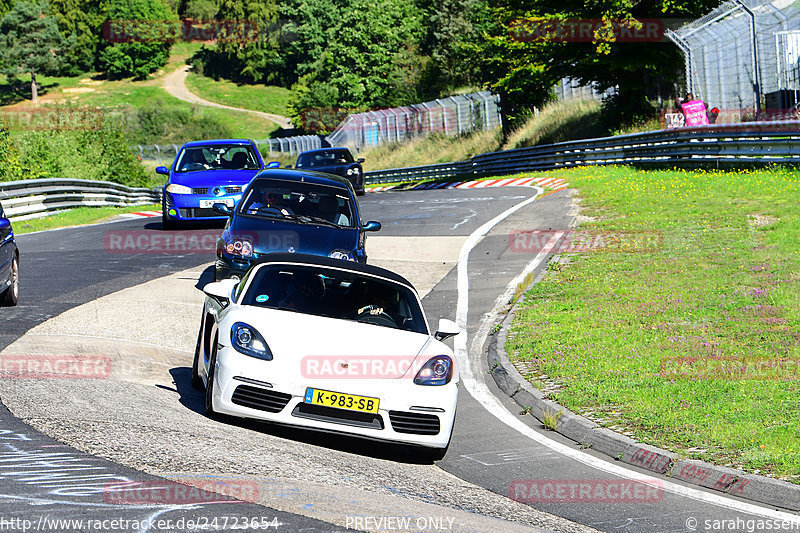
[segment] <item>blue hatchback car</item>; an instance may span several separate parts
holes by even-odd
[[[155,172],[168,176],[163,192],[162,211],[163,228],[168,229],[174,227],[182,221],[225,219],[211,208],[217,202],[233,208],[241,197],[243,190],[251,180],[265,165],[254,141],[239,139],[219,139],[188,142],[181,147],[171,168],[157,167]]]
[[[311,254],[364,263],[367,259],[365,248],[366,232],[379,231],[381,224],[375,221],[362,223],[353,187],[346,179],[324,173],[283,169],[266,169],[258,174],[246,189],[241,200],[233,210],[220,202],[213,207],[218,213],[228,215],[230,219],[217,243],[216,280],[237,276],[241,279],[251,266],[268,253],[282,252]]]
[[[19,254],[10,220],[6,216],[0,204],[0,305],[13,306],[17,304],[20,292],[19,271]]]

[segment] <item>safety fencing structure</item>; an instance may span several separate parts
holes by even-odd
[[[306,135],[272,139],[254,140],[265,158],[277,153],[295,155],[303,151],[322,148],[322,142],[320,137],[315,135]],[[182,144],[167,144],[165,145],[136,145],[132,147],[133,152],[142,160],[166,162],[173,162]]]
[[[658,131],[560,143],[484,154],[476,156],[467,161],[398,169],[365,172],[366,184],[376,184],[417,181],[425,179],[466,179],[593,165],[634,165],[646,167],[719,168],[727,167],[731,168],[773,164],[800,164],[800,121],[773,124],[753,123],[730,125],[718,125]]]
[[[502,125],[499,96],[486,91],[471,94],[454,96],[414,105],[372,111],[348,115],[344,120],[326,139],[332,146],[344,146],[358,151],[365,147],[375,146],[392,142],[404,142],[439,132],[448,135],[456,135],[479,130],[492,130]]]
[[[58,179],[38,179],[7,182],[0,182],[0,201],[7,216],[13,221],[20,221],[44,216],[65,210],[83,206],[102,207],[120,207],[161,203],[161,194],[159,190],[143,188],[133,188],[111,182],[94,180]]]
[[[782,0],[728,0],[707,15],[666,34],[683,52],[685,60],[685,79],[686,91],[703,100],[710,106],[719,108],[721,112],[717,122],[742,122],[765,114],[779,114],[782,109],[790,109],[797,104],[800,91],[800,66],[798,59],[800,46],[800,4]]]

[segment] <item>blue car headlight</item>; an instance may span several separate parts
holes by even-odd
[[[333,250],[329,255],[331,258],[344,260],[349,261],[356,261],[352,253],[344,250]]]
[[[453,372],[453,363],[451,358],[446,355],[440,355],[432,358],[420,369],[414,379],[414,383],[418,385],[425,385],[436,386],[445,385],[451,381]]]
[[[239,352],[252,357],[264,360],[272,360],[273,356],[266,342],[259,332],[250,325],[241,322],[237,322],[233,324],[231,332],[231,339],[233,347]]]
[[[171,183],[166,187],[166,191],[173,194],[191,194],[192,190],[190,187],[178,184]]]

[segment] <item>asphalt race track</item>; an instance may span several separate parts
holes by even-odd
[[[211,278],[212,251],[195,249],[166,253],[146,249],[115,251],[108,236],[133,235],[151,246],[164,236],[159,219],[140,219],[20,236],[22,291],[19,307],[1,309],[0,357],[79,355],[108,359],[113,371],[103,379],[2,380],[0,398],[13,414],[0,407],[0,519],[63,519],[185,519],[171,530],[233,529],[232,517],[239,517],[239,527],[282,523],[277,529],[320,531],[343,529],[441,531],[551,530],[558,531],[707,531],[712,520],[774,520],[797,516],[663,478],[654,493],[638,504],[579,501],[523,504],[507,498],[518,480],[619,483],[650,474],[608,459],[545,430],[496,388],[486,369],[485,342],[509,284],[526,268],[538,274],[547,264],[545,254],[518,252],[508,245],[514,230],[566,230],[578,212],[567,190],[533,200],[537,189],[507,187],[378,193],[360,198],[364,220],[380,220],[384,228],[366,240],[370,262],[398,271],[418,286],[431,327],[441,317],[466,319],[468,334],[455,340],[463,379],[453,440],[446,458],[434,465],[417,463],[405,448],[247,422],[217,422],[202,416],[202,395],[188,384],[202,295],[198,288]],[[159,488],[171,480],[212,491],[167,501],[120,501],[109,488],[137,482]],[[206,238],[220,231],[219,225],[184,229],[179,233]],[[151,523],[134,530],[163,531]],[[51,531],[79,530],[54,526]],[[397,519],[412,517],[410,525]]]

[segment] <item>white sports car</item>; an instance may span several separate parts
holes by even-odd
[[[218,413],[413,445],[428,458],[442,458],[450,442],[456,409],[459,377],[452,351],[441,341],[460,332],[453,321],[442,319],[435,334],[430,332],[417,292],[408,281],[395,273],[373,266],[302,254],[271,254],[268,260],[252,267],[242,280],[229,279],[205,285],[206,298],[192,372],[192,385],[205,389],[205,410],[211,416]]]

